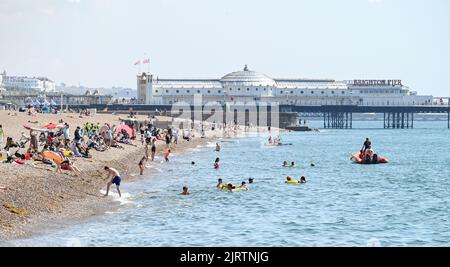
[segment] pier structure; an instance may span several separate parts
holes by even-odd
[[[447,128],[450,128],[450,106],[446,105],[401,106],[369,106],[347,105],[332,105],[310,106],[286,105],[279,105],[279,113],[299,113],[322,114],[324,124],[324,128],[335,129],[353,129],[353,114],[358,113],[373,113],[384,114],[384,118],[382,126],[386,129],[410,129],[414,128],[414,115],[427,113],[430,114],[447,114]],[[90,108],[95,108],[98,110],[104,110],[105,108],[109,111],[129,111],[130,109],[137,112],[146,112],[158,110],[161,111],[165,110],[170,111],[173,105],[137,105],[71,105],[71,108],[77,108],[81,109]],[[292,122],[292,115],[288,115],[286,119]],[[283,125],[282,120],[279,125]]]

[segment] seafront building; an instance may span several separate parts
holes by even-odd
[[[340,81],[332,79],[278,78],[272,78],[262,73],[250,70],[246,65],[242,71],[231,72],[219,79],[161,79],[150,73],[142,73],[137,76],[137,99],[140,104],[168,105],[183,101],[192,104],[194,94],[201,94],[205,103],[210,101],[227,102],[250,102],[254,101],[277,102],[281,104],[298,105],[351,105],[386,106],[429,105],[433,104],[433,95],[418,95],[416,91],[411,91],[408,86],[404,85],[401,80],[348,80]]]
[[[0,76],[1,76],[0,80],[3,88],[7,90],[17,90],[27,92],[37,91],[38,92],[55,92],[56,87],[55,82],[45,77],[37,77],[15,76],[8,76],[5,70]]]

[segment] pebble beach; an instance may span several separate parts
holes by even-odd
[[[42,228],[55,227],[100,214],[106,211],[115,209],[119,205],[110,197],[105,197],[100,191],[105,189],[107,181],[103,166],[112,166],[120,171],[124,183],[140,179],[138,164],[143,155],[144,146],[138,138],[132,144],[122,145],[123,148],[110,148],[106,151],[102,152],[92,150],[92,158],[75,158],[74,162],[83,173],[77,176],[69,171],[58,173],[50,166],[43,164],[39,164],[30,160],[23,165],[15,164],[0,163],[0,241],[29,236],[38,232]],[[19,138],[22,132],[29,134],[23,125],[35,127],[50,123],[55,123],[61,120],[70,125],[71,131],[86,122],[95,123],[106,123],[120,125],[120,118],[125,119],[128,115],[98,114],[91,116],[81,116],[76,113],[52,114],[43,114],[37,113],[30,116],[26,113],[11,111],[0,111],[0,123],[3,127],[4,133],[3,147],[7,137]],[[200,133],[195,133],[196,137],[189,141],[181,140],[172,149],[174,154],[183,153],[189,149],[205,143],[213,141],[218,137],[222,137],[222,132],[216,129],[215,131],[206,131],[204,138],[200,138]],[[165,149],[164,141],[158,141],[157,154],[163,154]],[[153,163],[149,161],[146,166],[146,178],[152,171]],[[136,119],[144,121],[149,117],[142,115],[137,115]],[[161,120],[168,119],[163,117],[156,117]]]

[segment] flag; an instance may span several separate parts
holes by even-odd
[[[143,64],[149,64],[150,63],[150,59],[145,59],[144,61],[143,59]]]
[[[133,64],[136,65],[140,64],[140,60],[138,60],[138,61]]]

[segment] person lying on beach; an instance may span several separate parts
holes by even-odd
[[[184,185],[183,190],[181,194],[182,195],[190,195],[190,192],[187,190],[189,190],[187,186],[185,186]]]
[[[6,146],[5,145],[4,150],[9,151],[9,149],[14,147],[17,148],[19,147],[19,144],[18,143],[13,141],[13,138],[9,137],[7,137]]]
[[[105,165],[104,170],[108,172],[107,180],[108,179],[110,179],[107,184],[107,190],[105,196],[108,196],[111,184],[115,184],[120,198],[121,196],[120,188],[121,178],[119,173],[116,169],[106,166]]]
[[[145,156],[144,155],[140,161],[139,161],[138,165],[140,169],[140,175],[143,175],[144,167],[144,162],[147,161],[148,158]]]

